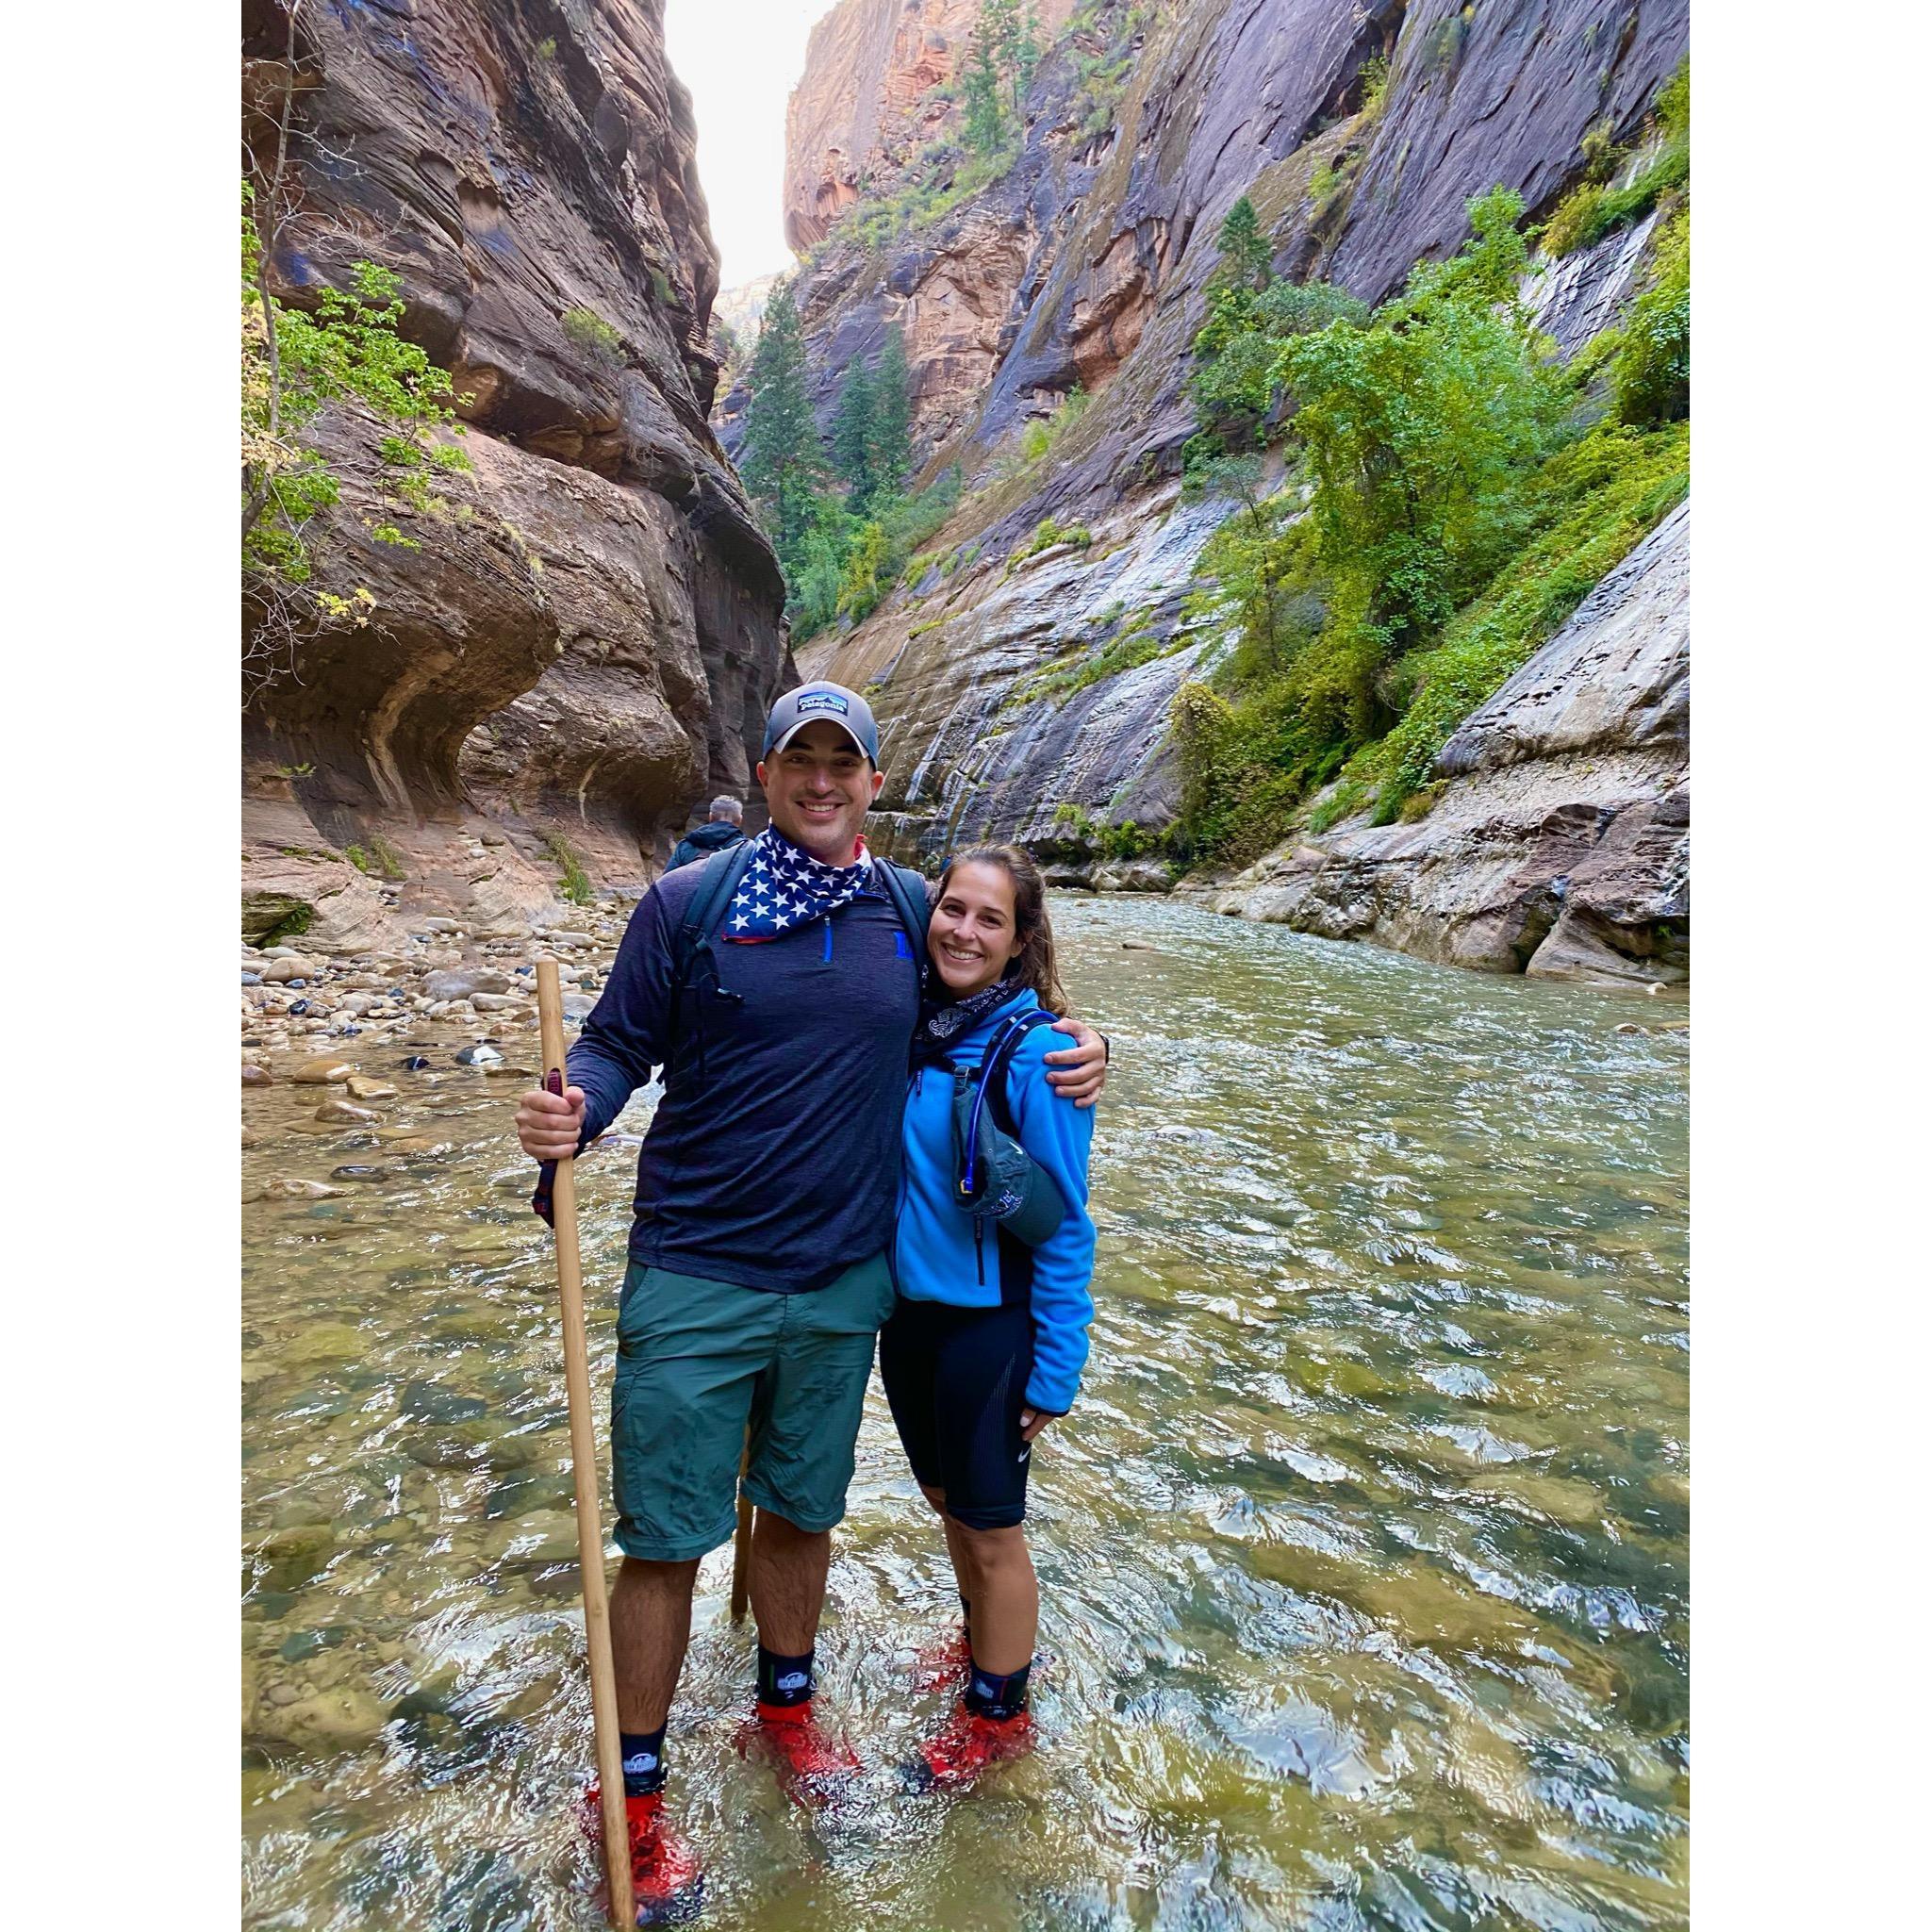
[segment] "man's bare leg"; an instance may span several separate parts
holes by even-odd
[[[829,1531],[809,1532],[761,1508],[756,1510],[748,1571],[749,1593],[761,1646],[780,1656],[800,1657],[813,1649],[821,1613],[830,1561],[831,1539]]]
[[[688,1641],[697,1561],[653,1562],[624,1557],[611,1601],[611,1626],[619,1726],[623,1731],[643,1734],[665,1726]]]

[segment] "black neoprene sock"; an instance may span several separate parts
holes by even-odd
[[[984,1671],[975,1662],[970,1671],[965,1695],[966,1709],[976,1715],[998,1721],[1004,1721],[1016,1717],[1026,1709],[1031,1662],[1012,1674],[1000,1676]]]
[[[620,1732],[620,1746],[626,1796],[642,1796],[661,1791],[665,1781],[664,1746],[667,1726],[648,1733]]]
[[[791,1708],[808,1701],[814,1695],[813,1667],[815,1651],[809,1650],[800,1657],[785,1657],[768,1650],[761,1643],[758,1648],[757,1696],[761,1703],[779,1708]]]
[[[970,1630],[970,1608],[968,1600],[963,1593],[960,1597],[962,1612],[962,1627],[969,1640]]]

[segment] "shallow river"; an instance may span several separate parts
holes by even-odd
[[[672,1803],[711,1867],[704,1924],[718,1928],[1672,1928],[1687,1923],[1687,1045],[1680,1006],[1477,976],[1145,900],[1064,902],[1065,978],[1120,1055],[1095,1142],[1098,1323],[1083,1401],[1037,1454],[1031,1526],[1044,1595],[1037,1753],[963,1798],[901,1795],[893,1769],[947,1700],[911,1688],[910,1658],[957,1615],[946,1568],[874,1383],[819,1644],[821,1694],[874,1771],[836,1816],[797,1812],[731,1742],[749,1698],[751,1639],[725,1617],[729,1550],[707,1559],[672,1739]],[[386,1111],[429,1145],[297,1133],[318,1093],[283,1084],[245,1094],[249,1179],[377,1165],[341,1199],[265,1202],[245,1210],[245,1916],[252,1927],[590,1927],[595,1864],[570,1815],[591,1761],[549,1235],[533,1216],[508,1116],[520,1083],[452,1066],[409,1075],[393,1048],[367,1065],[405,1089]],[[634,1153],[602,1150],[581,1169],[595,1376],[607,1392]]]

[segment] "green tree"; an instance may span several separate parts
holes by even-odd
[[[825,474],[825,463],[809,394],[801,327],[789,284],[779,283],[768,299],[751,366],[741,475],[759,507],[788,584],[797,586]]]
[[[899,328],[888,328],[877,368],[872,377],[870,467],[880,495],[894,498],[903,489],[912,469],[910,383],[903,339]]]
[[[1611,385],[1620,420],[1637,425],[1673,421],[1690,414],[1690,213],[1688,206],[1662,226],[1654,253],[1649,285],[1635,302],[1622,326],[1610,334]]]
[[[1357,625],[1371,659],[1407,647],[1436,627],[1495,570],[1530,526],[1536,467],[1560,441],[1573,405],[1569,380],[1544,355],[1513,291],[1524,256],[1520,197],[1501,190],[1472,204],[1473,239],[1454,261],[1417,269],[1405,294],[1378,313],[1371,327],[1333,326],[1283,343],[1274,373],[1297,402],[1292,427],[1315,489],[1307,527],[1310,563],[1330,586],[1330,633]]]
[[[1017,0],[984,0],[980,18],[987,35],[995,71],[1006,82],[1008,96],[1016,121],[1020,117],[1024,100],[1041,55],[1037,20],[1032,6]]]
[[[988,157],[1000,149],[1005,138],[1005,118],[1001,98],[999,40],[995,25],[983,11],[970,38],[970,58],[962,86],[966,110],[963,137],[966,145],[976,154]]]
[[[841,385],[832,426],[831,448],[834,470],[847,488],[848,507],[857,514],[865,513],[881,483],[873,462],[876,407],[874,383],[862,362],[853,362]]]
[[[1255,208],[1246,193],[1235,202],[1222,221],[1217,239],[1223,272],[1238,284],[1258,291],[1266,288],[1272,278],[1270,240],[1261,227]]]

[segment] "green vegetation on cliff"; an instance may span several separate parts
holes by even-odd
[[[1198,338],[1193,390],[1201,429],[1188,446],[1190,486],[1240,503],[1201,555],[1199,604],[1231,619],[1235,641],[1211,683],[1183,685],[1173,713],[1183,780],[1179,841],[1196,854],[1246,863],[1281,837],[1292,813],[1321,786],[1341,779],[1317,814],[1322,822],[1371,804],[1378,823],[1428,807],[1434,757],[1456,726],[1529,657],[1688,489],[1689,206],[1660,229],[1644,289],[1625,321],[1565,368],[1517,295],[1527,260],[1520,198],[1501,188],[1470,203],[1471,238],[1452,261],[1418,265],[1402,293],[1370,315],[1338,289],[1276,283],[1238,206],[1221,231],[1224,262]],[[1265,495],[1256,445],[1282,441],[1287,480]]]
[[[440,513],[447,505],[428,482],[428,472],[471,468],[462,449],[434,440],[431,431],[454,423],[452,376],[396,331],[405,311],[400,277],[366,260],[354,264],[351,289],[318,288],[312,309],[287,305],[270,289],[267,247],[256,226],[256,190],[243,181],[241,229],[241,562],[251,611],[246,667],[257,684],[291,674],[299,638],[321,625],[366,623],[374,601],[364,586],[318,582],[307,533],[311,519],[340,501],[340,480],[304,434],[331,402],[357,405],[395,429],[378,446],[390,499],[409,510]],[[399,526],[388,520],[368,526],[376,541],[416,547]]]
[[[1690,75],[1688,58],[1657,95],[1650,121],[1660,145],[1657,153],[1624,188],[1609,186],[1627,156],[1612,143],[1609,122],[1600,123],[1586,135],[1582,146],[1586,178],[1560,205],[1543,228],[1542,244],[1551,256],[1561,256],[1593,244],[1613,229],[1642,218],[1665,198],[1686,189],[1690,178]]]

